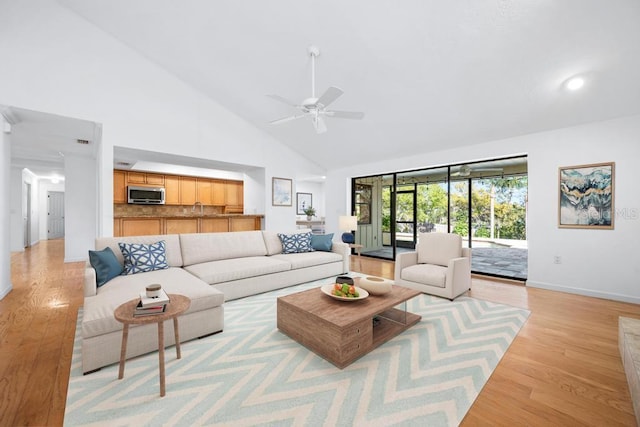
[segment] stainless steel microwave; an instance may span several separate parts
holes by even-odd
[[[130,204],[165,204],[165,189],[162,187],[154,187],[132,186],[127,186],[128,202]]]

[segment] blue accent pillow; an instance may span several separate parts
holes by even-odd
[[[167,260],[165,250],[165,241],[160,241],[154,244],[126,243],[118,243],[124,258],[124,270],[123,274],[127,275],[157,270],[166,269],[168,268]]]
[[[118,276],[122,273],[123,268],[116,256],[110,247],[107,247],[102,250],[96,251],[89,250],[89,260],[96,273],[96,277],[97,287],[100,287],[113,278]]]
[[[310,252],[315,251],[311,245],[311,239],[312,233],[308,231],[307,233],[285,234],[277,233],[281,241],[283,249],[282,254],[297,253]]]
[[[311,245],[314,250],[319,251],[325,251],[330,252],[332,248],[332,239],[334,234],[332,232],[331,234],[317,235],[311,235]]]

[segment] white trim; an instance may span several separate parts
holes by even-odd
[[[538,288],[586,296],[630,303],[636,304],[640,304],[640,297],[637,297],[625,295],[596,291],[581,288],[569,287],[561,285],[533,281],[527,280],[526,285],[533,288]]]
[[[11,292],[13,288],[11,282],[8,287],[6,289],[2,290],[2,293],[0,293],[0,300],[1,300]]]

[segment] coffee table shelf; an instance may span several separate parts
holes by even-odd
[[[418,291],[394,285],[392,291],[388,294],[376,296],[372,295],[362,300],[354,301],[338,301],[322,293],[320,287],[278,298],[277,303],[277,327],[288,336],[342,369],[369,352],[420,321],[420,316],[395,307],[420,294]],[[374,316],[379,320],[374,328]]]

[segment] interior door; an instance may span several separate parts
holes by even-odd
[[[64,237],[64,192],[56,192],[50,191],[48,194],[48,228],[47,239],[53,239]]]

